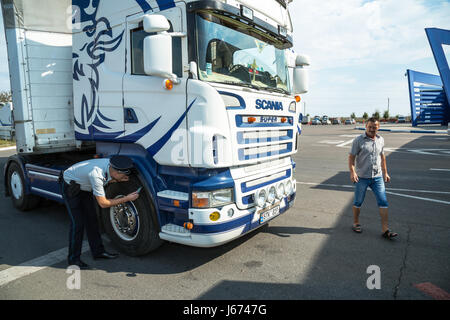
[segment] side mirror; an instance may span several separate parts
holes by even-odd
[[[148,36],[144,39],[143,52],[144,50],[144,71],[147,75],[163,77],[170,78],[176,78],[172,71],[172,37],[166,33],[167,34],[162,33]]]
[[[309,92],[309,73],[304,67],[310,65],[310,61],[308,56],[304,55],[298,55],[295,62],[296,66],[293,71],[293,84],[294,94],[301,94]]]
[[[143,27],[146,33],[155,33],[162,32],[166,31],[170,29],[170,25],[169,22],[165,16],[161,15],[154,14],[152,15],[145,15],[143,19]]]
[[[166,17],[162,15],[152,14],[154,15],[145,15],[143,21],[144,30],[148,33],[157,33],[147,36],[144,40],[143,46],[144,64],[144,71],[147,75],[163,77],[172,79],[176,79],[176,77],[172,71],[172,37],[166,31],[170,29],[170,24]]]

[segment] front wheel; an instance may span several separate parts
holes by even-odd
[[[109,208],[102,209],[102,221],[106,232],[115,245],[124,253],[131,256],[141,256],[157,249],[164,242],[159,237],[159,229],[156,215],[156,211],[153,204],[144,191],[142,190],[138,199],[132,202],[128,202]],[[112,183],[106,190],[106,197],[109,199],[119,198],[135,191],[142,185],[135,179],[130,179],[130,181],[125,183]]]
[[[21,169],[18,163],[12,162],[9,167],[7,174],[9,191],[14,207],[22,211],[27,211],[35,208],[39,205],[41,198],[35,195],[25,193],[25,180]]]

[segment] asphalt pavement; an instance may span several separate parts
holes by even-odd
[[[303,126],[299,152],[293,157],[296,162],[297,196],[295,206],[260,229],[228,244],[214,248],[196,248],[170,243],[166,243],[156,251],[142,257],[129,257],[122,254],[118,259],[110,261],[94,261],[87,249],[81,258],[95,269],[81,271],[79,289],[70,290],[67,284],[71,274],[67,273],[64,253],[68,244],[69,219],[63,206],[47,201],[39,208],[28,212],[20,212],[13,208],[10,199],[4,197],[3,176],[0,180],[0,300],[15,299],[176,299],[291,300],[306,299],[333,300],[338,299],[387,300],[430,300],[445,297],[450,291],[450,154],[450,141],[447,134],[432,134],[381,132],[385,139],[388,168],[392,181],[386,185],[388,195],[390,228],[400,236],[392,242],[381,237],[381,224],[374,196],[369,189],[361,212],[362,235],[351,231],[353,190],[348,174],[347,159],[352,139],[363,132],[352,126],[325,126]],[[0,167],[14,151],[0,151]],[[115,251],[113,246],[106,238],[105,243],[108,250]]]

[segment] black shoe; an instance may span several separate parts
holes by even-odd
[[[95,254],[94,259],[114,259],[118,257],[119,255],[115,253],[109,253],[105,251],[106,252],[100,253],[102,254],[96,255]]]
[[[68,263],[69,266],[74,265],[78,266],[80,269],[81,270],[86,270],[90,268],[89,265],[80,260],[77,261],[69,262]]]

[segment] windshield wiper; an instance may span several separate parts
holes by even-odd
[[[277,92],[289,95],[290,93],[286,90],[281,88],[265,87],[261,89],[266,90],[272,92]]]
[[[225,81],[217,82],[219,81],[215,81],[213,82],[225,84],[234,85],[242,86],[252,88],[258,90],[259,90],[262,88],[258,86],[250,83],[240,82],[236,82],[224,80]]]
[[[259,90],[262,88],[258,86],[250,83],[240,83],[240,85],[252,88],[258,90]]]

